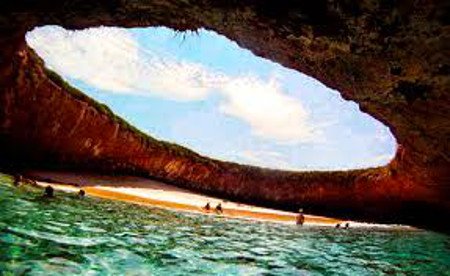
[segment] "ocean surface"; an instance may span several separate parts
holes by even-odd
[[[0,275],[304,275],[450,275],[450,237],[429,231],[394,228],[381,229],[353,228],[347,230],[321,227],[302,227],[269,223],[253,222],[182,213],[93,198],[79,199],[74,195],[57,192],[54,199],[41,198],[42,190],[27,186],[13,187],[9,177],[0,174]]]

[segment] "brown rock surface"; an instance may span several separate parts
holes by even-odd
[[[329,1],[183,0],[112,0],[42,1],[25,1],[3,1],[0,5],[0,159],[5,167],[48,167],[101,170],[111,173],[122,172],[152,176],[181,186],[248,202],[291,209],[302,206],[309,212],[371,221],[407,223],[449,232],[450,204],[450,99],[449,88],[450,48],[449,1]],[[224,35],[256,54],[307,74],[340,91],[342,96],[359,104],[361,110],[370,114],[390,127],[400,145],[395,158],[387,167],[345,172],[289,172],[264,169],[213,160],[176,146],[146,137],[110,113],[107,108],[74,91],[45,70],[41,60],[25,45],[24,36],[32,27],[56,23],[66,28],[77,29],[103,25],[128,27],[164,25],[179,30],[193,30],[203,27]]]

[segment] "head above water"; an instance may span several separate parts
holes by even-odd
[[[49,186],[46,187],[44,191],[44,196],[49,197],[53,197],[54,195],[54,191],[53,187],[49,185]]]

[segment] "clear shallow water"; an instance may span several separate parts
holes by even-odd
[[[41,190],[29,187],[16,188],[10,185],[10,178],[0,175],[0,275],[68,275],[72,274],[95,275],[202,275],[372,275],[389,274],[412,275],[450,275],[450,237],[426,231],[353,229],[341,230],[313,227],[299,227],[264,223],[256,223],[180,213],[91,198],[80,200],[74,196],[58,192],[56,199],[48,200],[40,198]]]

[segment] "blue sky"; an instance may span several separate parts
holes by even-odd
[[[107,104],[115,112],[145,132],[157,138],[181,144],[201,153],[215,158],[242,163],[274,168],[300,170],[330,170],[368,167],[386,164],[395,152],[395,141],[388,129],[379,122],[360,111],[355,103],[343,100],[337,92],[326,87],[319,82],[307,76],[256,56],[224,37],[209,31],[201,30],[197,33],[178,33],[166,28],[138,28],[134,29],[100,28],[77,31],[68,31],[56,26],[48,26],[36,29],[27,35],[27,41],[45,61],[48,66],[59,73],[72,84],[99,101]]]

